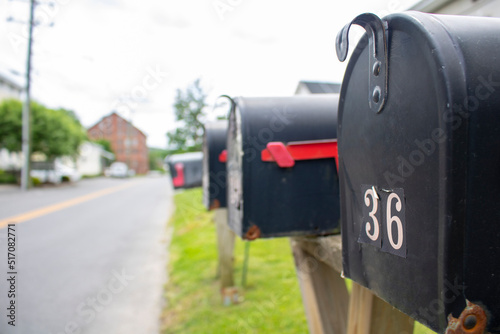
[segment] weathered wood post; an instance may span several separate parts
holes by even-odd
[[[390,333],[399,334],[412,334],[414,327],[414,321],[408,316],[393,307],[381,299],[376,296],[369,290],[352,281],[351,302],[349,312],[347,334],[386,334]]]
[[[218,268],[220,280],[221,292],[224,304],[227,305],[237,302],[238,297],[234,281],[234,256],[235,234],[229,227],[227,223],[227,209],[225,208],[214,209],[214,220],[216,225],[217,237],[218,259]]]
[[[376,296],[368,290],[353,282],[350,297],[347,291],[345,280],[341,277],[342,267],[342,253],[341,236],[311,238],[303,237],[291,238],[291,244],[294,258],[310,333],[315,334],[399,334],[412,334],[415,321]]]
[[[307,247],[308,241],[301,241],[305,238],[292,238],[291,244],[296,266],[297,275],[299,282],[310,333],[318,334],[335,333],[345,333],[347,326],[347,319],[349,300],[349,295],[344,281],[341,277],[339,271],[325,262],[326,258],[322,261],[319,260],[306,250],[315,252],[314,247]],[[341,267],[341,262],[338,262],[339,268]]]

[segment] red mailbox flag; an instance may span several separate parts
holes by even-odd
[[[184,177],[184,164],[182,163],[176,163],[174,168],[175,168],[177,175],[174,179],[173,177],[173,183],[174,187],[179,187],[183,186],[185,182]]]
[[[281,142],[271,142],[267,144],[267,148],[261,152],[261,157],[262,161],[268,161],[270,162],[275,161],[281,168],[292,167],[295,165],[295,161],[300,160],[312,160],[330,158],[335,158],[338,171],[338,156],[337,139],[333,140],[308,141],[298,142],[290,142],[286,145]]]

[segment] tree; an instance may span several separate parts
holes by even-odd
[[[9,99],[3,101],[0,105],[0,148],[5,148],[10,151],[14,152],[18,152],[22,150],[22,104],[19,100]]]
[[[156,170],[163,171],[164,169],[164,160],[168,153],[167,150],[156,148],[149,148],[148,152],[149,158],[149,169],[152,170]]]
[[[75,157],[78,153],[79,148],[83,141],[87,138],[85,130],[76,117],[73,111],[62,109],[55,110],[47,108],[36,102],[31,102],[32,120],[32,153],[43,153],[47,158],[50,161],[60,156],[71,156]],[[17,152],[22,150],[22,104],[20,100],[10,99],[0,103],[0,147],[5,148],[13,152]]]
[[[207,105],[206,100],[207,96],[200,85],[200,79],[196,79],[185,91],[177,90],[174,106],[176,121],[180,122],[180,126],[167,134],[168,139],[171,150],[178,153],[183,152],[200,151],[202,147],[203,134],[204,130],[203,120],[206,115],[205,109]]]
[[[103,147],[104,150],[111,153],[115,154],[115,153],[112,148],[111,143],[110,141],[103,138],[94,140],[91,141]]]

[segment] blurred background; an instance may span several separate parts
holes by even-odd
[[[15,253],[18,264],[17,328],[10,327],[1,313],[0,333],[158,333],[162,326],[158,320],[164,306],[163,286],[167,280],[166,266],[171,233],[165,226],[173,211],[171,179],[164,177],[167,154],[200,151],[203,123],[227,116],[227,107],[216,104],[218,96],[285,96],[297,94],[334,93],[339,91],[346,64],[337,60],[334,44],[337,32],[360,13],[369,12],[382,16],[411,9],[439,13],[490,16],[500,16],[500,2],[488,0],[359,0],[346,2],[327,0],[294,1],[198,0],[178,1],[86,0],[0,0],[0,257],[1,297],[9,290],[5,278],[8,270],[5,259],[8,224],[15,224],[18,241]],[[25,192],[20,190],[26,158],[23,154],[23,120],[29,92],[30,112],[30,170]],[[350,39],[359,38],[364,30],[354,26]],[[29,71],[27,65],[29,44],[32,50]]]
[[[83,125],[89,127],[114,110],[127,118],[133,117],[134,124],[146,133],[148,146],[162,148],[167,146],[165,132],[174,129],[176,125],[172,109],[176,89],[185,87],[200,77],[209,105],[221,94],[249,96],[273,96],[293,94],[300,80],[341,82],[345,65],[337,61],[334,46],[336,33],[353,17],[360,12],[372,12],[382,15],[407,9],[416,0],[380,1],[353,1],[348,4],[325,0],[301,1],[275,1],[271,3],[263,1],[184,1],[180,3],[148,1],[61,1],[38,2],[34,14],[35,27],[33,34],[32,91],[33,98],[51,108],[63,107],[74,111]],[[0,5],[0,48],[0,73],[24,88],[29,5],[28,1],[1,0]]]

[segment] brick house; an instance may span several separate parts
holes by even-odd
[[[129,122],[114,112],[109,115],[104,117],[97,123],[88,129],[88,136],[90,140],[104,139],[108,140],[111,144],[112,149],[115,153],[116,161],[125,162],[129,168],[134,170],[138,174],[142,174],[147,173],[149,169],[148,150],[146,143],[146,135],[141,131],[135,127]]]

